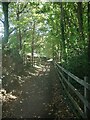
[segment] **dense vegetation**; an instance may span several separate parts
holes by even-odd
[[[4,48],[8,53],[12,55],[14,60],[16,59],[17,62],[21,62],[20,58],[22,59],[23,57],[23,62],[25,62],[24,59],[26,53],[32,53],[32,63],[33,61],[34,52],[40,55],[41,56],[45,56],[49,58],[53,58],[54,60],[59,62],[65,67],[77,76],[82,78],[89,75],[88,73],[90,64],[90,35],[89,31],[90,19],[90,4],[88,3],[57,3],[59,2],[51,3],[31,3],[33,2],[27,3],[4,3],[3,1],[2,6],[3,12],[0,11],[1,20],[4,25],[4,35],[3,42],[5,46]]]

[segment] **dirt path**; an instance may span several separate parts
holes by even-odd
[[[50,84],[51,79],[49,79],[49,68],[44,69],[42,67],[41,70],[38,70],[38,73],[27,73],[30,74],[22,79],[25,79],[22,85],[19,89],[19,91],[17,91],[19,95],[16,101],[12,101],[9,105],[6,112],[6,117],[19,118],[34,118],[32,117],[43,118],[52,117],[52,113],[50,113],[50,109],[49,109],[51,105],[52,95],[52,89],[51,91],[52,85]],[[48,71],[46,70],[48,69]],[[8,109],[9,107],[9,111]]]
[[[3,117],[12,118],[51,118],[57,116],[58,112],[56,114],[54,107],[55,109],[55,104],[57,104],[61,107],[60,110],[57,111],[61,112],[58,114],[62,117],[71,117],[72,115],[70,110],[63,100],[62,94],[60,92],[59,94],[60,88],[60,86],[58,90],[58,86],[59,86],[55,76],[55,72],[51,66],[51,72],[50,70],[50,66],[46,65],[48,66],[43,66],[40,68],[36,69],[36,71],[32,72],[28,71],[26,76],[21,77],[22,83],[20,87],[19,86],[16,92],[17,96],[17,99],[8,103],[4,104],[3,107]],[[60,98],[57,98],[58,97]]]

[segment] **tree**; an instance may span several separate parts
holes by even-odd
[[[29,3],[21,4],[23,3],[18,3],[17,6],[16,15],[18,16],[16,17],[17,23],[21,22],[20,21],[20,16],[24,11],[28,4]],[[22,48],[22,38],[20,25],[18,24],[17,26],[17,39],[18,39],[20,44],[19,45],[20,51]]]
[[[33,25],[32,32],[32,39],[31,48],[32,60],[32,65],[33,67],[34,59],[34,49],[35,45],[34,47],[35,37],[35,21],[33,21]]]
[[[2,2],[3,9],[4,17],[4,38],[3,42],[5,45],[8,41],[9,33],[9,27],[8,14],[8,10],[9,2]]]
[[[78,2],[77,4],[78,4],[77,10],[77,14],[79,27],[80,40],[80,41],[84,41],[83,26],[83,7],[82,2]]]
[[[88,18],[88,83],[90,83],[90,2],[88,2],[88,12],[87,10]],[[88,91],[87,94],[88,98],[87,98],[89,101],[90,103],[90,91]],[[87,110],[87,114],[89,120],[90,118],[90,110]]]
[[[65,56],[66,52],[65,51],[65,45],[66,47],[65,42],[65,28],[64,24],[65,20],[64,22],[64,16],[63,3],[61,1],[60,6],[61,12],[60,19],[61,24],[60,22],[61,27],[61,31],[62,41],[62,58],[65,59],[66,59]]]
[[[88,81],[90,84],[90,2],[88,2],[88,10],[87,15],[88,13],[88,67],[89,67],[88,71],[89,81]]]

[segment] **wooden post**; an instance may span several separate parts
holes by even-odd
[[[70,84],[70,76],[68,74],[68,81]],[[69,90],[69,85],[68,88],[68,93],[70,89]]]
[[[90,91],[87,89],[86,88],[84,85],[84,96],[87,100],[90,104]],[[84,111],[87,117],[87,120],[90,120],[90,111],[84,104]],[[88,83],[88,79],[85,75],[84,80],[84,81]]]
[[[84,88],[84,96],[87,100],[87,91],[85,85]],[[84,106],[84,112],[87,116],[87,109],[85,103]],[[87,77],[85,75],[84,80],[86,83],[87,81]]]

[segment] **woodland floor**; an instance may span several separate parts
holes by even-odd
[[[29,68],[25,70],[23,75],[19,76],[15,76],[14,74],[9,74],[11,75],[7,77],[14,80],[17,79],[19,80],[19,84],[15,85],[16,84],[12,82],[12,86],[11,91],[7,92],[7,94],[9,93],[15,96],[17,98],[13,99],[7,99],[7,100],[3,102],[3,118],[73,118],[75,117],[71,109],[69,108],[64,99],[65,99],[62,94],[62,90],[60,86],[59,79],[58,81],[53,65],[48,64],[50,65],[33,66],[35,67],[32,69]]]

